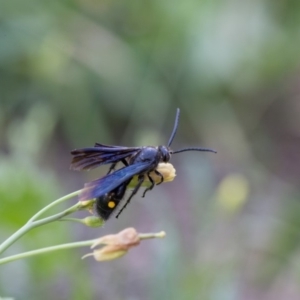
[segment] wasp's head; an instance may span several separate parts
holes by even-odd
[[[165,162],[165,163],[169,161],[171,157],[170,153],[170,149],[168,147],[164,146],[159,146],[158,149],[160,153],[160,160],[161,162]]]

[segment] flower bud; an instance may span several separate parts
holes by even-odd
[[[134,228],[127,228],[117,234],[108,235],[100,238],[91,246],[92,249],[99,245],[104,244],[105,246],[99,249],[95,249],[92,253],[88,254],[83,257],[84,258],[88,256],[94,256],[95,260],[99,261],[103,261],[112,260],[120,257],[126,254],[129,249],[133,247],[138,245],[140,242],[139,234],[137,232]]]
[[[99,227],[103,225],[104,221],[104,220],[96,216],[89,216],[82,219],[82,220],[85,225],[91,227]]]
[[[162,238],[165,236],[165,232],[154,233],[146,234],[140,234],[133,228],[128,228],[116,234],[107,235],[96,240],[91,247],[92,249],[100,245],[105,245],[104,247],[95,249],[93,252],[86,255],[81,258],[90,257],[88,256],[93,256],[95,260],[99,261],[103,261],[112,260],[120,257],[126,254],[128,250],[135,246],[139,245],[140,241],[145,239],[156,238]]]
[[[98,239],[91,247],[91,248],[95,248],[97,246],[102,244],[109,245],[116,245],[120,246],[124,248],[129,248],[138,245],[140,241],[139,235],[137,231],[133,228],[127,228],[116,234],[107,235]]]
[[[127,250],[121,249],[123,248],[116,245],[110,245],[103,247],[104,248],[94,250],[92,255],[96,261],[106,261],[111,260],[122,257],[124,255],[127,253]]]

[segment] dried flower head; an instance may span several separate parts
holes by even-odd
[[[138,245],[142,239],[145,239],[159,237],[164,237],[166,233],[162,232],[155,234],[140,234],[133,228],[126,228],[117,234],[107,235],[98,239],[91,247],[93,249],[100,245],[105,245],[104,247],[95,249],[92,253],[85,255],[83,258],[90,256],[92,256],[98,261],[103,261],[112,260],[120,257],[127,253],[128,250]]]

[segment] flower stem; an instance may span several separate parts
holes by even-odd
[[[17,240],[23,236],[26,233],[30,230],[30,226],[26,224],[22,227],[7,239],[0,245],[0,254],[2,253],[11,245]]]
[[[36,255],[42,254],[59,250],[74,248],[93,245],[92,244],[98,239],[95,239],[91,240],[85,241],[70,243],[64,244],[48,247],[43,248],[14,255],[10,256],[0,259],[0,264],[8,263],[9,262],[28,257]]]
[[[98,242],[99,238],[91,240],[76,242],[70,243],[53,246],[47,247],[18,254],[10,256],[0,259],[0,265],[3,264],[20,259],[28,257],[46,253],[55,251],[68,249],[82,247],[87,246],[91,246]],[[165,232],[161,231],[163,232],[155,233],[139,234],[139,238],[142,240],[144,239],[157,238],[161,238],[165,236]],[[105,243],[100,243],[103,244],[107,244]],[[25,225],[23,228],[27,226]]]
[[[82,219],[74,218],[62,218],[58,221],[68,221],[75,222],[79,223],[84,224],[84,221]]]
[[[32,229],[39,226],[55,221],[78,210],[81,206],[80,202],[61,212],[57,214],[35,221],[38,217],[44,213],[49,209],[69,199],[78,195],[81,191],[80,190],[75,192],[74,192],[67,195],[56,200],[48,205],[42,209],[37,213],[23,226],[13,234],[0,245],[0,254],[2,253],[9,247],[26,233]]]
[[[160,231],[162,232],[155,233],[139,234],[139,238],[142,240],[143,239],[161,238],[163,238],[167,235],[166,234],[164,231]]]
[[[35,220],[41,215],[51,208],[59,204],[76,196],[80,194],[81,190],[79,190],[64,196],[54,201],[42,209],[38,212],[31,218],[29,219],[28,223],[33,221]]]

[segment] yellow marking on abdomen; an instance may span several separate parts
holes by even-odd
[[[117,204],[113,201],[109,201],[108,204],[109,209],[110,208],[114,208],[116,205]]]

